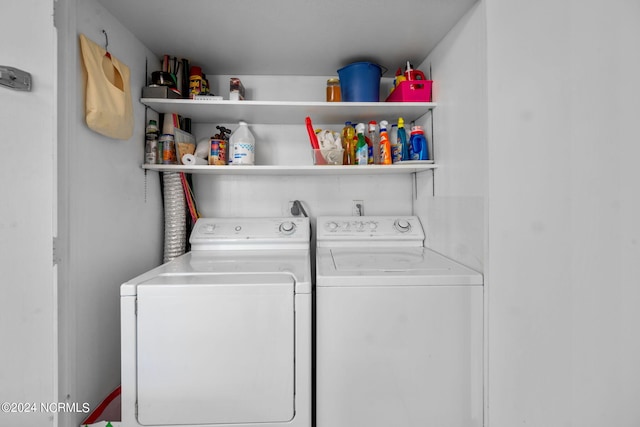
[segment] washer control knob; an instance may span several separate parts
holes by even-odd
[[[369,227],[372,231],[373,230],[377,229],[377,223],[373,222],[371,222],[369,223]]]
[[[394,226],[399,232],[404,233],[408,232],[411,228],[411,224],[407,220],[401,219],[399,219],[395,221]]]
[[[334,231],[338,229],[339,225],[336,222],[332,221],[328,223],[327,222],[327,227],[330,231]]]
[[[286,235],[290,235],[294,233],[296,228],[296,226],[293,222],[289,221],[284,221],[286,222],[281,223],[279,227],[279,231],[284,234]]]

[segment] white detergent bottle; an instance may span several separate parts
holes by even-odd
[[[229,161],[230,165],[255,165],[255,139],[249,128],[247,123],[244,121],[239,121],[239,126],[231,135],[229,141],[230,150]]]

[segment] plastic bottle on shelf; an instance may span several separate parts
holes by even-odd
[[[397,132],[398,128],[395,122],[388,131],[391,148],[392,158],[392,163],[396,163],[401,161],[402,147],[398,143]]]
[[[404,120],[401,116],[398,120],[397,143],[401,148],[401,156],[400,161],[405,161],[410,160],[409,147],[405,128],[404,127]]]
[[[255,165],[255,139],[249,128],[247,123],[244,121],[240,121],[239,126],[231,135],[229,139],[231,150],[229,157],[229,165]]]
[[[384,120],[380,122],[380,128],[379,159],[380,157],[379,164],[388,165],[392,165],[392,157],[391,146],[387,130],[388,122]]]
[[[368,155],[368,164],[380,164],[380,144],[379,135],[377,129],[377,125],[376,121],[370,121],[368,124],[368,134],[366,137],[366,141],[368,145],[369,150]]]
[[[410,140],[410,144],[412,148],[412,160],[429,160],[429,156],[427,139],[421,126],[412,126]]]
[[[406,80],[402,71],[401,67],[399,67],[396,72],[395,75],[392,88],[391,91],[392,92],[399,86],[402,81]]]
[[[365,123],[359,123],[356,127],[357,141],[355,156],[355,165],[368,165],[368,146],[366,142],[364,134],[365,130]]]
[[[145,143],[145,155],[144,160],[145,164],[158,164],[158,155],[159,129],[156,120],[150,120],[146,128]]]
[[[206,93],[206,82],[203,75],[201,67],[196,66],[192,66],[190,70],[189,85],[189,92],[191,99],[198,95]]]
[[[342,131],[342,142],[344,150],[344,158],[343,165],[353,165],[355,161],[355,147],[354,143],[355,133],[352,123],[349,121],[347,121]]]

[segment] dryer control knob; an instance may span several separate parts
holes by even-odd
[[[411,225],[408,220],[401,219],[399,219],[395,221],[394,226],[398,231],[404,233],[410,231],[411,227]]]
[[[340,226],[336,223],[337,222],[332,221],[328,223],[327,224],[326,226],[329,230],[334,231]]]
[[[288,221],[281,223],[279,227],[279,231],[284,234],[287,235],[293,234],[295,232],[296,226],[293,222],[289,221]]]

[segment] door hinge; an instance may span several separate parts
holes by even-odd
[[[58,28],[57,23],[57,15],[58,7],[57,9],[58,2],[57,0],[53,0],[53,22],[54,28]]]
[[[58,237],[53,237],[52,242],[52,263],[53,265],[57,265],[59,264],[61,260],[59,254],[58,255],[59,249],[59,245],[58,241],[59,241]]]

